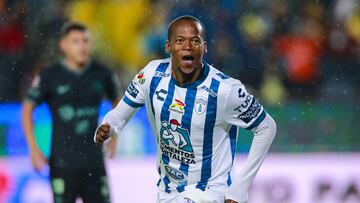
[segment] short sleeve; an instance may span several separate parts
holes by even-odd
[[[141,107],[144,105],[145,101],[145,90],[146,84],[148,81],[143,70],[139,72],[130,83],[127,88],[127,89],[123,98],[124,102],[131,106],[132,107],[136,108]]]
[[[32,102],[37,105],[45,101],[49,95],[49,84],[47,84],[47,80],[48,76],[47,76],[46,72],[42,72],[42,73],[34,77],[30,88],[27,93],[25,97],[27,100]]]
[[[107,77],[106,84],[106,96],[109,100],[113,101],[117,99],[120,95],[119,96],[120,92],[119,90],[120,88],[120,82],[119,78],[116,74],[109,70]]]
[[[255,99],[253,95],[249,94],[246,90],[244,85],[238,80],[234,80],[234,82],[231,86],[231,90],[229,92],[226,100],[225,109],[225,121],[230,124],[238,126],[242,128],[251,129],[258,126],[262,122],[266,115],[266,112],[261,104]]]

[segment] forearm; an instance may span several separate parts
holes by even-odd
[[[104,118],[102,122],[102,124],[107,123],[110,125],[111,136],[115,136],[118,135],[129,120],[134,114],[137,110],[137,109],[132,107],[127,104],[122,100],[121,100],[116,107],[107,113]]]
[[[273,119],[268,115],[266,115],[265,119],[259,126],[254,129],[254,138],[249,152],[248,157],[243,166],[241,171],[235,178],[232,185],[230,187],[228,192],[226,196],[227,199],[231,199],[236,201],[240,203],[244,203],[247,202],[247,194],[251,184],[257,173],[268,151],[275,136],[276,132],[276,125]]]
[[[22,106],[22,123],[26,140],[30,150],[32,150],[38,147],[35,138],[34,131],[34,127],[32,115],[32,112],[34,108],[34,105],[31,103],[25,100]]]

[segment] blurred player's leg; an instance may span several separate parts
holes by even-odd
[[[76,173],[73,171],[57,169],[50,169],[50,172],[51,184],[55,203],[74,203],[79,193],[80,186],[79,181],[76,176]]]
[[[84,202],[85,203],[109,203],[110,201],[109,189],[108,184],[106,173],[104,167],[98,167],[96,168],[88,169],[84,172],[83,173],[81,181],[82,181],[82,189],[81,196]]]

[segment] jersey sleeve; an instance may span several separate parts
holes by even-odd
[[[118,136],[123,128],[133,115],[134,115],[138,108],[144,106],[145,102],[145,91],[147,79],[144,73],[144,69],[138,73],[130,83],[127,88],[123,97],[119,102],[116,107],[107,113],[104,117],[102,124],[107,123],[111,126],[110,131],[110,136]],[[96,132],[94,138],[94,142],[96,142]]]
[[[238,80],[232,80],[234,81],[227,96],[225,106],[225,121],[233,125],[239,126],[239,127],[248,129],[250,130],[258,126],[262,122],[266,115],[266,112],[261,104],[255,99],[253,95],[249,94],[246,90],[244,85]]]
[[[113,101],[117,99],[120,95],[119,88],[120,90],[120,81],[117,75],[118,74],[116,74],[109,70],[108,74],[107,75],[105,91],[106,91],[106,96],[109,100]]]
[[[139,72],[130,83],[127,88],[124,95],[123,100],[125,103],[134,108],[142,107],[144,105],[145,101],[145,88],[147,84],[146,84],[148,81],[145,75],[143,70]]]
[[[32,102],[36,105],[41,103],[45,101],[49,95],[49,85],[47,81],[48,79],[48,75],[45,73],[47,72],[42,72],[42,73],[35,76],[33,80],[30,88],[27,93],[25,97],[25,99]]]

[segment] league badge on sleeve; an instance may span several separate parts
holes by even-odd
[[[135,78],[135,81],[139,83],[140,84],[144,84],[146,80],[145,77],[144,72],[142,71],[138,73]]]
[[[195,102],[195,109],[194,109],[197,114],[199,115],[203,114],[206,110],[207,104],[207,100],[203,97],[198,97]]]

